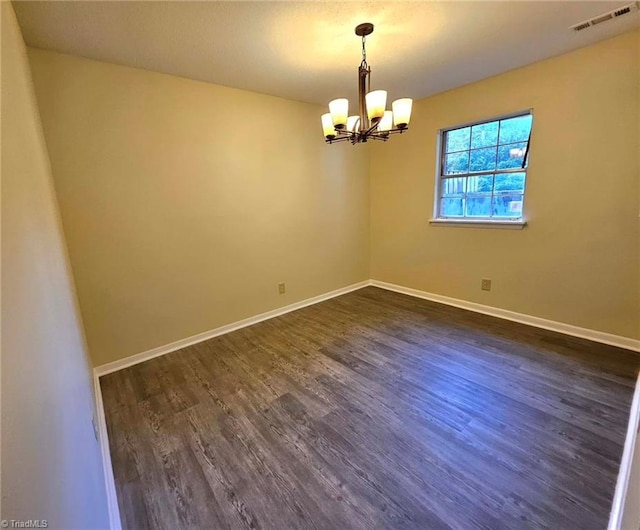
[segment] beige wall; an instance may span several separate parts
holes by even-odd
[[[348,145],[325,146],[319,122],[321,107],[145,71],[30,49],[29,54],[66,235],[91,355],[97,366],[369,278],[368,160],[366,150]],[[279,296],[277,283],[286,282],[287,293]]]
[[[1,91],[2,177],[1,190],[2,238],[1,247],[2,337],[1,427],[2,433],[2,519],[48,519],[49,528],[66,529],[107,528],[108,520],[100,454],[91,423],[93,404],[91,369],[84,343],[48,161],[24,44],[10,2],[0,4],[2,23]]]
[[[607,41],[422,100],[415,105],[411,132],[399,141],[373,145],[371,155],[371,278],[622,336],[640,338],[639,288],[638,163],[638,35],[637,31]],[[533,107],[534,120],[525,209],[528,226],[522,231],[433,226],[427,223],[433,212],[434,181],[437,131],[442,128]],[[480,291],[481,278],[493,279],[492,292]]]

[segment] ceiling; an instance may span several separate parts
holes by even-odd
[[[386,88],[390,99],[405,97],[420,98],[587,45],[640,26],[638,11],[577,33],[567,27],[628,3],[624,0],[613,2],[594,1],[470,2],[261,2],[119,1],[59,2],[13,1],[27,45],[37,47],[302,101],[323,104],[336,97],[356,98],[357,68],[361,59],[361,44],[353,28],[364,20],[375,23],[375,31],[367,40],[368,61],[372,69],[372,88]]]

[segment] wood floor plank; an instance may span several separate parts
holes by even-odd
[[[605,528],[612,500],[640,357],[632,352],[369,287],[189,347],[100,378],[121,518],[125,529],[394,529]]]

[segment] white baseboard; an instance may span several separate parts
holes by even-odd
[[[98,377],[132,366],[203,341],[315,304],[368,286],[372,286],[492,316],[598,342],[634,351],[640,352],[640,340],[625,337],[589,329],[476,303],[376,280],[367,280],[332,291],[223,326],[155,348],[109,363],[97,366],[94,371]]]
[[[634,351],[640,352],[640,340],[630,338],[589,329],[515,312],[507,310],[432,293],[372,279],[369,284],[376,287],[468,310],[557,332]]]
[[[622,530],[621,524],[622,524],[629,482],[633,465],[640,467],[640,461],[635,463],[633,459],[640,460],[640,453],[634,456],[634,449],[636,445],[640,420],[640,373],[637,380],[631,408],[624,448],[622,457],[608,526],[608,530]],[[632,499],[633,502],[637,502],[637,499]]]
[[[94,369],[93,377],[94,381],[94,390],[96,401],[96,412],[97,416],[96,420],[97,424],[99,443],[101,450],[109,517],[110,521],[110,530],[121,530],[122,528],[115,484],[111,459],[106,420],[101,390],[99,381],[99,377]]]
[[[98,377],[129,367],[183,348],[254,324],[327,300],[362,288],[370,285],[370,281],[366,280],[282,307],[263,313],[180,340],[116,361],[95,367],[95,372]]]

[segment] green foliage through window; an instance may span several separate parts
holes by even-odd
[[[440,176],[440,195],[438,209],[438,218],[501,219],[522,219],[522,210],[528,161],[530,135],[532,124],[532,115],[528,113],[503,119],[481,122],[468,126],[443,131]]]

